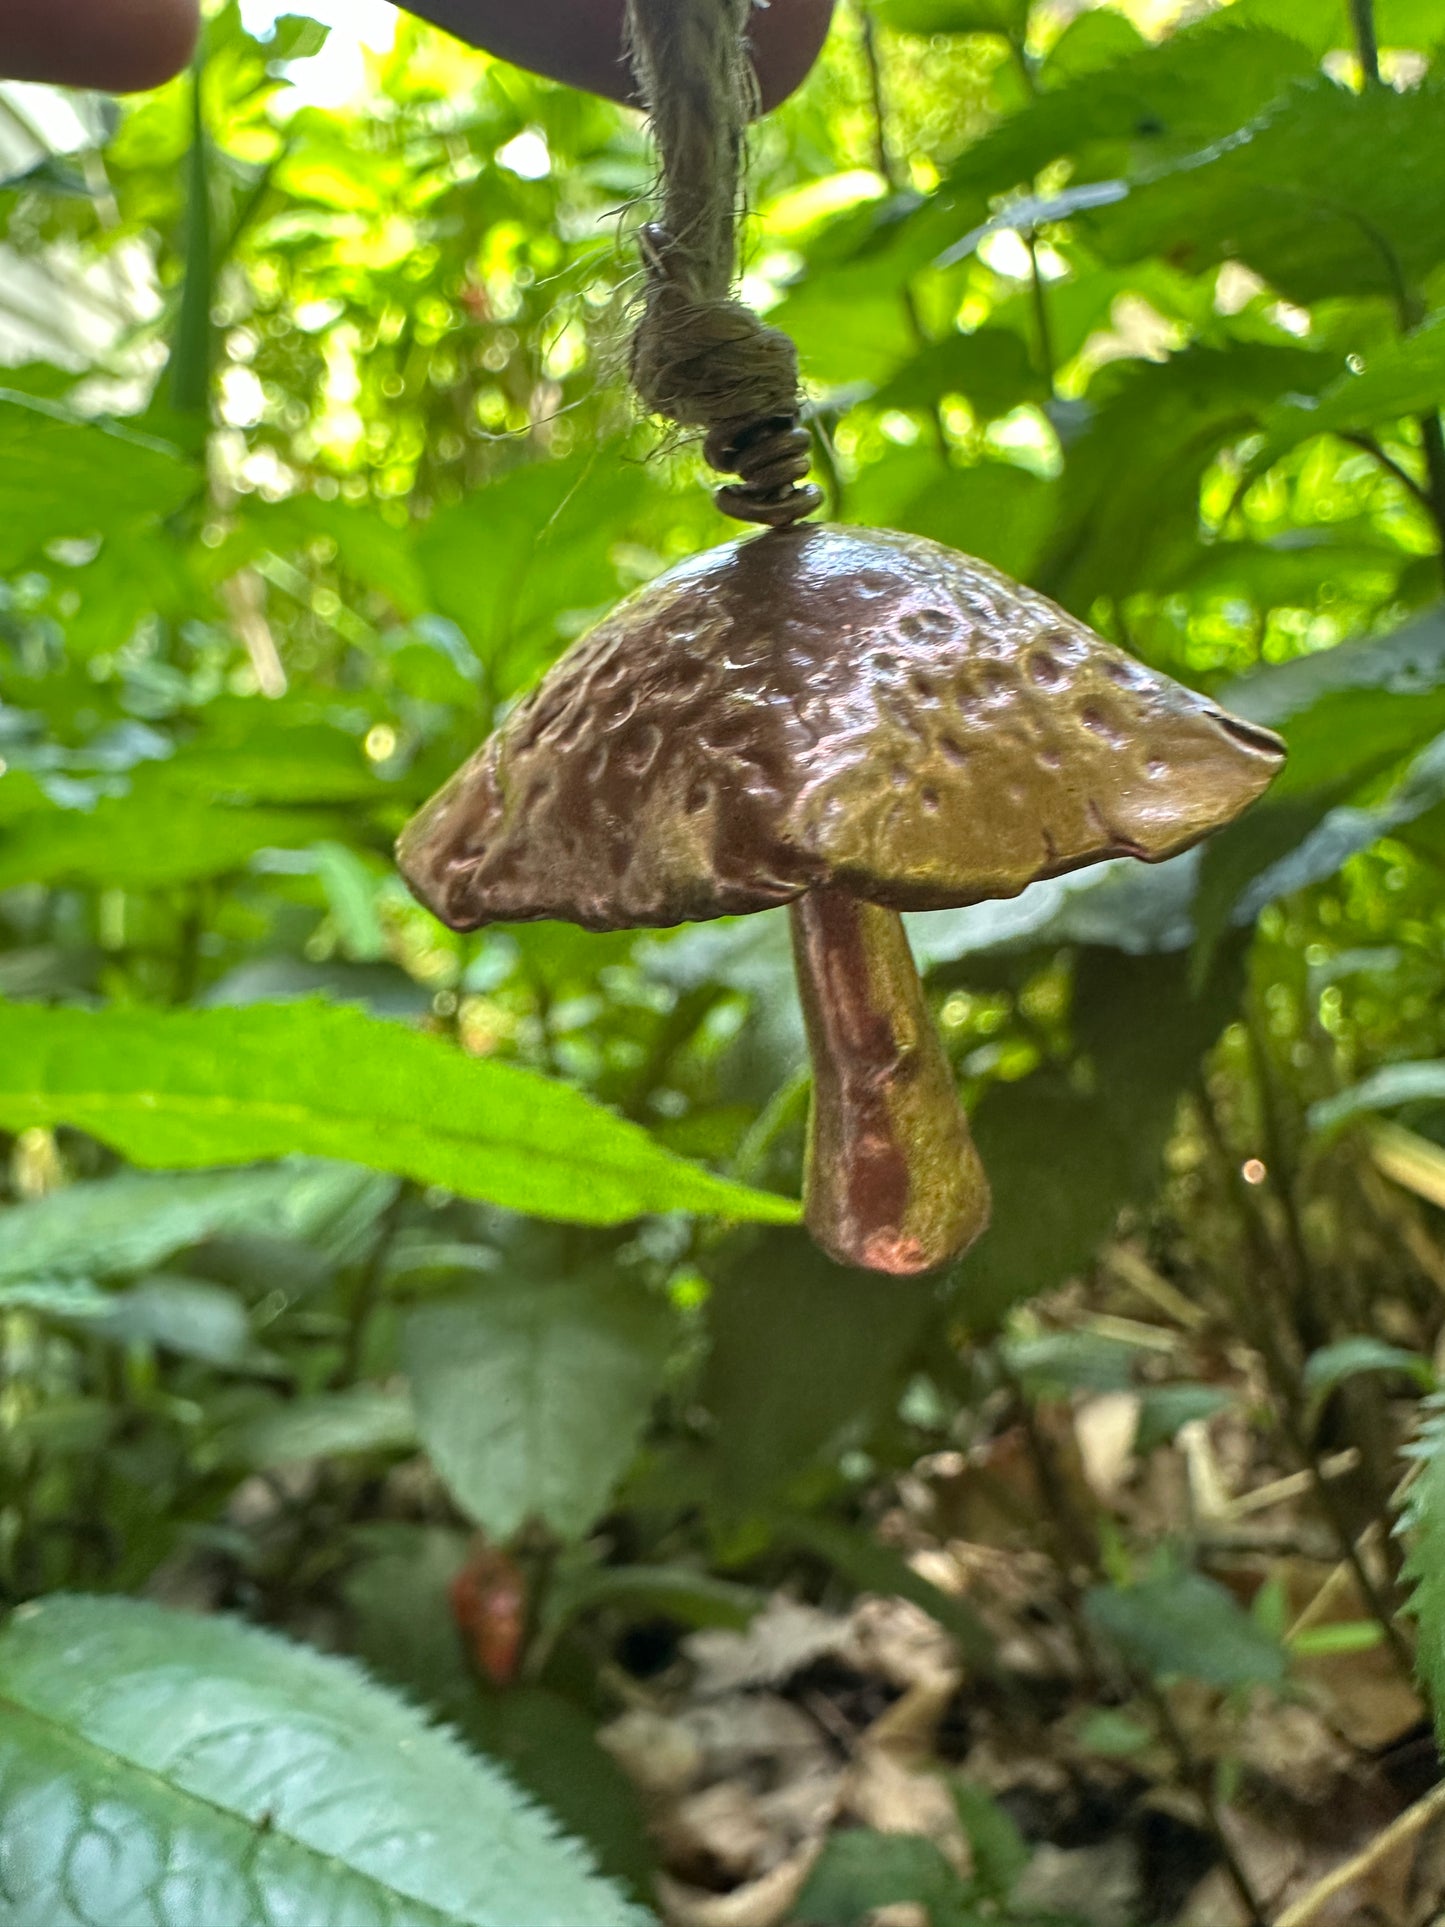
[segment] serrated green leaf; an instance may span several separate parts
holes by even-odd
[[[1391,340],[1369,354],[1359,371],[1345,373],[1312,397],[1289,397],[1264,416],[1265,446],[1250,460],[1248,475],[1260,474],[1289,449],[1317,435],[1361,430],[1439,409],[1445,398],[1445,311],[1430,316],[1414,330]]]
[[[1225,1690],[1256,1684],[1278,1685],[1286,1675],[1287,1655],[1279,1641],[1269,1636],[1224,1587],[1198,1573],[1184,1571],[1143,1581],[1125,1588],[1095,1587],[1086,1595],[1085,1610],[1090,1622],[1135,1663],[1157,1678],[1188,1677]]]
[[[385,1203],[392,1187],[369,1172],[334,1164],[298,1160],[269,1169],[149,1177],[129,1174],[76,1185],[0,1212],[0,1285],[32,1277],[79,1278],[128,1275],[158,1266],[178,1252],[223,1234],[248,1232],[262,1225],[273,1236],[306,1239],[363,1202],[375,1211]]]
[[[293,811],[233,808],[192,801],[184,808],[148,787],[145,793],[101,800],[90,810],[52,809],[31,813],[0,836],[0,890],[28,883],[146,890],[231,875],[243,869],[261,849],[305,847],[337,832],[336,818]]]
[[[992,198],[1027,182],[1064,154],[1076,157],[1076,179],[1093,182],[1114,176],[1129,178],[1158,163],[1160,156],[1183,156],[1234,130],[1275,101],[1292,82],[1312,72],[1314,64],[1290,36],[1234,22],[1232,9],[1106,65],[1092,68],[1045,93],[967,148],[911,224],[917,241],[937,255],[988,215]]]
[[[520,1922],[566,1921],[569,1927],[643,1927],[644,1919],[504,1776],[349,1665],[226,1620],[171,1613],[129,1601],[56,1598],[17,1611],[0,1640],[0,1849],[12,1918],[63,1927],[277,1927],[299,1921],[365,1920],[379,1927],[517,1927]]]
[[[675,1326],[669,1307],[626,1280],[595,1272],[551,1283],[524,1277],[486,1283],[457,1301],[416,1310],[407,1321],[404,1350],[420,1437],[459,1504],[494,1540],[505,1541],[527,1522],[540,1521],[565,1538],[580,1537],[602,1512],[634,1453],[660,1384]]]
[[[728,1182],[663,1151],[638,1126],[609,1114],[574,1090],[513,1066],[467,1056],[438,1040],[351,1009],[312,1003],[202,1011],[76,1010],[0,1005],[0,1123],[13,1130],[64,1123],[84,1129],[143,1166],[185,1169],[298,1154],[344,1159],[523,1211],[576,1222],[613,1223],[652,1211],[701,1210],[786,1223],[798,1215],[793,1202]]]
[[[0,387],[0,573],[32,559],[47,542],[123,531],[172,513],[201,488],[199,473],[168,445],[116,423],[82,420],[57,404]]]
[[[1438,139],[1445,93],[1434,79],[1404,92],[1373,86],[1357,94],[1323,77],[1300,84],[1247,128],[1159,171],[1133,188],[1127,198],[1087,219],[1092,244],[1107,260],[1122,261],[1159,253],[1195,273],[1231,258],[1244,262],[1291,299],[1304,304],[1343,295],[1382,295],[1403,315],[1424,278],[1445,259],[1445,228],[1435,214],[1445,198],[1445,145]]]
[[[1408,1492],[1401,1521],[1409,1548],[1403,1574],[1413,1587],[1408,1608],[1418,1624],[1416,1668],[1434,1714],[1437,1733],[1445,1733],[1445,1409],[1437,1396],[1423,1406],[1419,1438],[1406,1450],[1418,1468]]]
[[[1040,570],[1040,586],[1069,606],[1084,612],[1101,593],[1118,599],[1145,588],[1166,589],[1194,563],[1199,548],[1199,483],[1220,451],[1255,430],[1268,407],[1284,392],[1307,392],[1328,382],[1334,366],[1327,357],[1300,348],[1241,342],[1228,349],[1193,347],[1160,363],[1124,363],[1095,386],[1087,428],[1069,444],[1055,530]]]

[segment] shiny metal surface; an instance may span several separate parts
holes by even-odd
[[[827,882],[894,909],[928,909],[1014,895],[1031,881],[1113,855],[1166,858],[1231,818],[1264,789],[1281,761],[1277,740],[1132,660],[1050,602],[988,567],[919,537],[807,524],[728,544],[683,564],[626,601],[568,653],[403,835],[398,860],[413,891],[453,927],[554,916],[599,929],[676,923],[769,907]]]
[[[795,964],[814,1071],[805,1178],[807,1225],[816,1242],[841,1263],[902,1275],[930,1271],[960,1253],[986,1228],[989,1214],[989,1186],[957,1095],[953,1073],[930,1015],[899,914],[826,887],[796,900],[791,910]]]
[[[896,914],[1015,895],[1032,881],[1119,854],[1162,860],[1227,822],[1264,790],[1283,760],[1279,740],[1132,660],[1052,603],[988,567],[916,536],[801,524],[728,544],[683,564],[633,596],[573,648],[403,833],[398,862],[414,893],[453,928],[554,916],[597,929],[673,924],[792,903],[795,954],[816,1079],[806,1182],[806,1219],[817,1242],[842,1262],[902,1274],[933,1268],[965,1248],[987,1223],[988,1189]]]

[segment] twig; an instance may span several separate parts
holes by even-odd
[[[1358,1902],[1342,1911],[1333,1904],[1348,1893],[1349,1887],[1366,1879],[1416,1837],[1424,1832],[1445,1808],[1445,1782],[1433,1788],[1366,1845],[1367,1846],[1323,1878],[1309,1892],[1280,1915],[1274,1927],[1311,1927],[1362,1916]]]

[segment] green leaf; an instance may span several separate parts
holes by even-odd
[[[1313,1402],[1319,1403],[1342,1382],[1361,1373],[1386,1372],[1405,1375],[1426,1392],[1435,1386],[1435,1374],[1429,1361],[1419,1353],[1389,1344],[1373,1336],[1360,1335],[1339,1340],[1312,1353],[1306,1361],[1303,1376],[1303,1386]]]
[[[433,517],[416,538],[416,555],[433,607],[456,622],[492,672],[496,695],[510,694],[556,654],[560,644],[558,617],[597,614],[618,595],[619,580],[612,551],[629,533],[650,493],[642,467],[620,463],[614,451],[594,448],[575,458],[520,466]]]
[[[179,810],[174,799],[148,788],[144,793],[101,800],[90,810],[56,809],[32,812],[0,837],[0,890],[26,883],[79,885],[140,890],[162,888],[229,875],[242,870],[259,851],[270,848],[306,848],[338,828],[333,818],[278,810],[228,808],[196,801]]]
[[[1245,262],[1289,298],[1303,304],[1344,295],[1383,295],[1401,315],[1409,312],[1413,292],[1445,258],[1445,227],[1435,215],[1445,199],[1445,145],[1439,138],[1445,88],[1433,78],[1406,92],[1371,86],[1357,94],[1323,77],[1301,84],[1241,132],[1159,170],[1121,201],[1088,217],[1092,245],[1109,260],[1124,261],[1160,253],[1195,274],[1230,258]]]
[[[1313,1130],[1328,1134],[1361,1117],[1413,1103],[1445,1101],[1445,1060],[1402,1061],[1387,1065],[1367,1077],[1311,1107],[1308,1119]]]
[[[1204,1384],[1181,1383],[1145,1389],[1141,1397],[1133,1447],[1134,1454],[1142,1458],[1160,1445],[1172,1441],[1185,1425],[1209,1418],[1232,1405],[1235,1394],[1222,1387]]]
[[[311,1459],[373,1453],[394,1453],[416,1450],[417,1430],[410,1399],[405,1391],[360,1385],[343,1391],[319,1394],[284,1404],[222,1431],[217,1446],[226,1463],[266,1470]]]
[[[665,1370],[675,1323],[671,1309],[632,1282],[597,1271],[548,1283],[525,1275],[487,1283],[458,1301],[417,1309],[407,1320],[404,1350],[420,1437],[459,1504],[495,1541],[505,1541],[531,1520],[541,1522],[565,1538],[580,1537],[602,1513],[634,1454]]]
[[[1445,1733],[1445,1403],[1437,1396],[1424,1403],[1419,1439],[1405,1450],[1417,1464],[1417,1475],[1409,1489],[1401,1521],[1409,1547],[1403,1576],[1414,1584],[1409,1607],[1419,1626],[1416,1668],[1434,1713],[1437,1733]]]
[[[17,1611],[0,1641],[0,1851],[10,1909],[49,1927],[189,1927],[352,1919],[393,1927],[517,1927],[520,1922],[566,1921],[569,1927],[642,1927],[644,1918],[501,1774],[346,1663],[225,1620],[172,1613],[129,1601],[56,1598]]]
[[[923,35],[992,33],[1021,41],[1028,22],[1029,0],[873,0],[873,9],[881,23],[895,30]]]
[[[997,1902],[1006,1902],[1030,1861],[1032,1852],[1008,1813],[982,1788],[955,1779],[952,1785],[953,1800],[970,1846],[975,1880],[986,1895]]]
[[[1085,1597],[1085,1612],[1091,1623],[1137,1665],[1157,1678],[1188,1677],[1225,1690],[1256,1684],[1279,1685],[1284,1679],[1288,1658],[1281,1643],[1268,1635],[1223,1586],[1197,1573],[1185,1571],[1142,1581],[1125,1588],[1095,1587]]]
[[[146,1280],[129,1291],[113,1294],[103,1318],[94,1322],[96,1330],[119,1344],[155,1348],[222,1367],[239,1364],[251,1349],[251,1332],[245,1307],[233,1294],[218,1284],[168,1274]]]
[[[876,407],[920,411],[932,410],[946,395],[964,395],[978,418],[986,420],[1006,414],[1023,402],[1041,402],[1047,398],[1047,384],[1035,369],[1023,339],[1009,328],[985,327],[968,334],[954,334],[928,346],[891,377],[871,399]]]
[[[1247,21],[1289,33],[1318,55],[1341,50],[1354,51],[1356,41],[1349,0],[1234,0],[1229,12]],[[1427,49],[1439,43],[1441,28],[1438,0],[1371,0],[1378,44],[1383,47]]]
[[[115,423],[83,420],[54,403],[0,387],[0,573],[13,570],[53,540],[117,533],[173,513],[200,489],[200,474],[169,445]]]
[[[274,1236],[307,1239],[344,1213],[366,1202],[378,1210],[392,1193],[388,1182],[356,1168],[297,1160],[271,1169],[146,1177],[130,1174],[76,1185],[0,1212],[0,1284],[33,1277],[72,1278],[127,1275],[158,1266],[178,1252],[220,1235],[249,1232],[261,1224]]]
[[[800,1927],[857,1927],[877,1909],[908,1903],[928,1909],[933,1927],[979,1918],[958,1912],[968,1895],[960,1877],[933,1841],[920,1835],[876,1832],[863,1827],[830,1834],[797,1902],[795,1917]]]
[[[715,1418],[716,1475],[724,1498],[751,1507],[772,1495],[821,1455],[837,1451],[858,1435],[891,1403],[907,1356],[935,1304],[933,1287],[838,1267],[817,1251],[801,1233],[776,1233],[709,1255],[705,1265],[716,1286],[707,1308],[712,1345],[703,1375],[700,1398]]]
[[[1091,1088],[1077,1075],[1047,1067],[1018,1082],[995,1086],[978,1108],[973,1128],[995,1192],[992,1227],[961,1264],[958,1309],[975,1331],[988,1331],[1020,1300],[1060,1283],[1092,1256],[1126,1203],[1145,1198],[1157,1181],[1181,1090],[1233,1011],[1240,982],[1237,954],[1223,955],[1202,994],[1193,993],[1188,958],[1175,954],[1138,958],[1094,948],[1079,953],[1073,1015],[1080,1059],[1094,1067]]]
[[[1183,156],[1232,131],[1277,100],[1291,82],[1310,74],[1315,64],[1289,35],[1236,23],[1233,9],[1103,66],[1091,66],[1073,79],[1046,92],[968,147],[910,225],[913,241],[935,255],[958,245],[961,235],[987,218],[993,198],[1033,178],[1062,155],[1076,157],[1075,184],[1132,176],[1158,164],[1160,156]],[[1163,246],[1147,251],[1171,256],[1170,246]]]
[[[0,1311],[15,1311],[64,1320],[101,1320],[110,1312],[112,1296],[87,1280],[37,1280],[15,1284],[0,1284]]]
[[[1238,343],[1225,350],[1194,346],[1160,363],[1129,362],[1107,373],[1090,392],[1092,413],[1085,431],[1070,442],[1060,489],[1056,530],[1041,569],[1040,586],[1069,606],[1084,612],[1100,594],[1120,598],[1145,588],[1166,589],[1196,561],[1200,534],[1199,491],[1202,478],[1220,451],[1251,433],[1281,392],[1307,392],[1326,383],[1334,369],[1329,358],[1308,350],[1262,343]]]
[[[508,1064],[468,1057],[442,1041],[344,1007],[307,1003],[198,1011],[37,1009],[0,1003],[0,1123],[11,1130],[66,1124],[88,1131],[140,1165],[183,1169],[300,1154],[344,1159],[518,1210],[577,1222],[616,1223],[651,1211],[716,1210],[741,1219],[788,1221],[798,1216],[793,1202],[730,1183],[663,1151],[637,1126],[613,1116],[569,1088]]]
[[[467,1559],[470,1535],[444,1528],[373,1524],[351,1535],[356,1557],[342,1585],[359,1655],[369,1667],[410,1695],[421,1699],[476,1748],[496,1762],[593,1849],[603,1869],[640,1897],[650,1891],[652,1864],[636,1791],[595,1738],[595,1721],[583,1708],[549,1689],[515,1682],[500,1692],[488,1690],[465,1658],[448,1592]]]
[[[1392,338],[1368,354],[1357,371],[1347,372],[1313,396],[1290,396],[1264,416],[1265,444],[1249,462],[1248,475],[1260,474],[1289,449],[1314,436],[1360,430],[1437,410],[1445,400],[1445,310],[1428,316],[1414,331]]]

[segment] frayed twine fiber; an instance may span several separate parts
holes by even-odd
[[[718,507],[738,518],[773,524],[789,523],[820,505],[821,493],[807,482],[809,439],[798,423],[801,406],[796,351],[790,337],[767,325],[732,295],[744,132],[757,96],[743,40],[754,0],[627,0],[632,59],[658,144],[663,182],[662,220],[641,231],[647,281],[643,312],[632,343],[631,378],[646,407],[682,426],[706,431],[704,451],[711,466],[743,478],[718,492]]]

